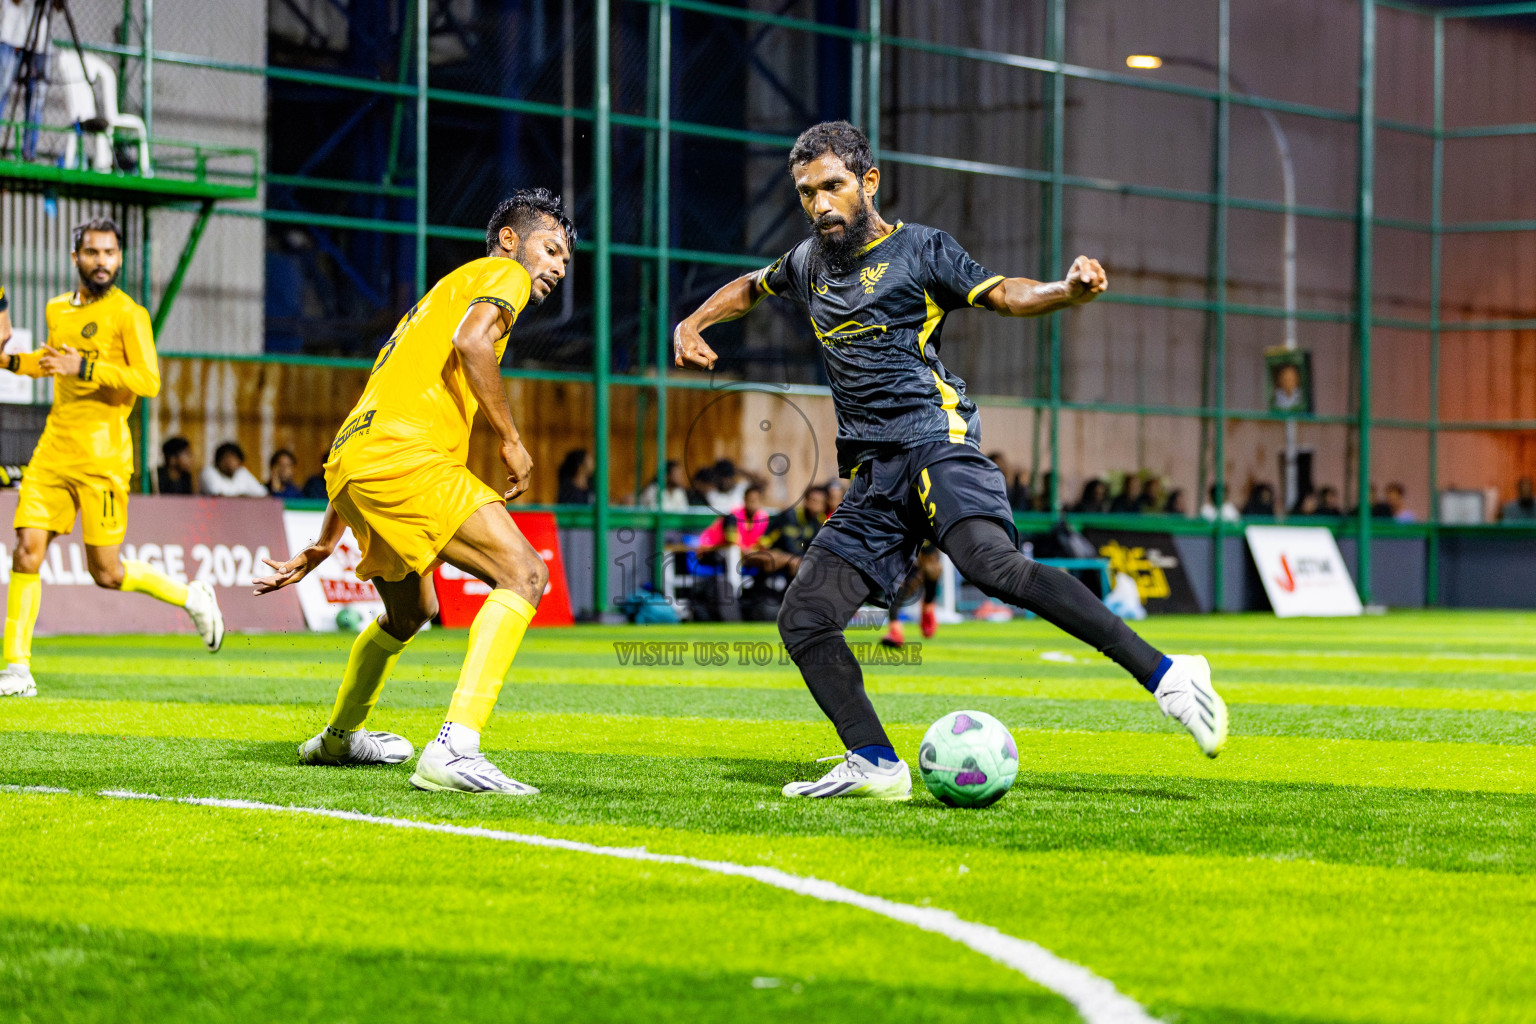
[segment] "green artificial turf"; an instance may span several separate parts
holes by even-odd
[[[460,824],[778,868],[995,926],[1090,968],[1167,1021],[1536,1021],[1536,632],[1524,614],[1409,613],[1352,620],[1282,621],[1260,616],[1151,619],[1143,632],[1164,649],[1207,653],[1232,711],[1232,738],[1222,758],[1208,762],[1144,692],[1098,656],[1039,621],[946,627],[913,664],[870,666],[869,689],[909,762],[925,724],[956,707],[989,710],[1012,728],[1021,751],[1020,779],[1007,799],[983,811],[947,810],[920,788],[909,805],[784,801],[779,786],[821,772],[838,743],[790,666],[751,660],[777,642],[771,626],[587,628],[530,633],[484,741],[495,761],[543,791],[532,799],[465,798],[410,790],[409,770],[298,767],[292,749],[324,723],[349,643],[336,635],[236,637],[212,660],[183,638],[39,639],[34,661],[41,697],[0,702],[0,785],[65,788],[69,793],[0,793],[0,1021],[930,1021],[1075,1020],[1071,1006],[1023,977],[949,940],[857,910],[687,868],[275,812],[108,799],[101,790],[240,799]],[[436,731],[462,656],[465,634],[435,630],[412,643],[376,713],[376,724],[423,743]],[[640,665],[614,648],[638,640],[689,643],[682,665]],[[727,664],[700,664],[693,643],[724,644]]]

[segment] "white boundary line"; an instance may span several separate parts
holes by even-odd
[[[1088,1024],[1158,1024],[1141,1005],[1086,968],[1061,958],[1036,943],[1010,936],[994,927],[961,919],[951,911],[896,902],[814,878],[794,875],[774,868],[656,853],[640,848],[602,846],[570,840],[477,827],[459,826],[335,809],[279,805],[246,800],[192,797],[167,797],[124,790],[103,790],[98,795],[112,799],[168,802],[218,808],[295,814],[505,842],[632,861],[684,866],[726,876],[743,878],[825,902],[845,904],[943,936],[1020,973],[1071,1003]],[[3,791],[34,793],[66,793],[71,791],[47,787],[0,786]]]

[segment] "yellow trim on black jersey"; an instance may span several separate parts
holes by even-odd
[[[930,364],[930,370],[941,399],[941,408],[946,414],[950,443],[964,443],[967,431],[966,421],[956,412],[959,399],[958,392],[940,377]],[[919,333],[919,353],[924,363],[928,363],[925,350],[927,341],[939,326],[946,314],[924,289],[927,316]]]
[[[1005,279],[1003,275],[994,275],[975,286],[970,292],[967,297],[967,304],[974,307],[976,300],[980,294],[988,290]]]
[[[867,244],[860,250],[860,254],[866,253],[882,243],[892,237],[904,227],[904,222],[899,221],[891,232]]]

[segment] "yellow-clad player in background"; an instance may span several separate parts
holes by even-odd
[[[258,593],[268,593],[297,581],[332,553],[346,525],[351,528],[363,553],[355,574],[377,587],[386,610],[355,641],[328,726],[298,748],[300,762],[315,765],[396,764],[411,758],[414,747],[402,736],[363,728],[390,671],[407,643],[437,610],[430,572],[440,559],[484,581],[494,589],[471,625],[468,650],[444,725],[420,756],[410,784],[425,790],[522,795],[538,791],[501,773],[480,751],[480,739],[513,658],[545,588],[548,570],[507,513],[503,503],[527,489],[532,463],[513,422],[498,367],[514,322],[527,304],[539,305],[565,275],[576,236],[558,198],[543,189],[521,190],[496,208],[487,230],[487,255],[446,275],[405,315],[376,358],[366,389],[334,440],[325,468],[329,502],[319,540],[256,582]],[[479,409],[498,436],[509,488],[498,494],[466,469],[471,426]]]
[[[93,219],[74,228],[73,258],[80,278],[76,291],[52,298],[45,309],[49,344],[34,352],[0,358],[0,365],[16,374],[55,377],[55,401],[23,481],[14,522],[17,539],[8,591],[4,641],[5,670],[0,671],[0,696],[32,696],[37,692],[30,668],[32,634],[41,604],[40,568],[51,540],[70,532],[79,512],[89,571],[98,587],[146,594],[185,609],[210,652],[219,650],[225,629],[212,587],[205,583],[182,584],[137,561],[122,561],[118,552],[125,533],[129,482],[133,469],[132,439],[126,419],[137,399],[156,396],[161,385],[148,313],[114,285],[122,263],[121,229],[110,219]]]

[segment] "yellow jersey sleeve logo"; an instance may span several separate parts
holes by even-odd
[[[889,266],[889,262],[883,262],[873,267],[867,267],[860,270],[860,281],[864,286],[864,293],[869,294],[873,293],[875,284],[879,282]]]

